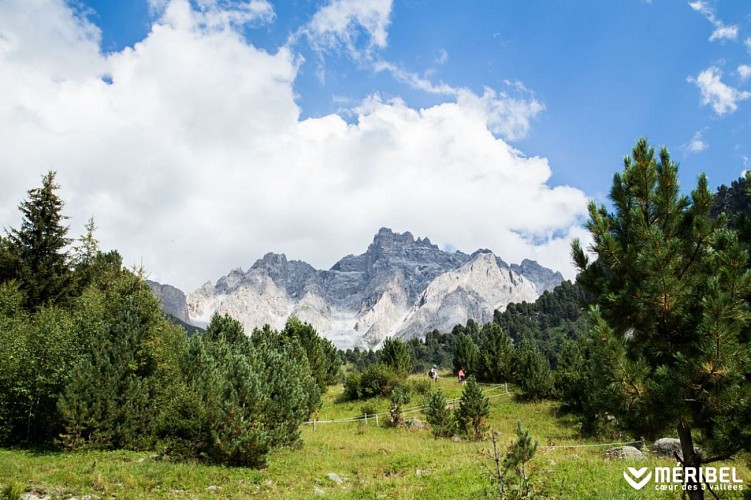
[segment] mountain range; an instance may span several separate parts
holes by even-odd
[[[330,270],[319,270],[302,261],[288,260],[284,254],[268,253],[246,271],[238,268],[188,294],[172,286],[149,281],[153,293],[160,299],[164,310],[182,321],[199,326],[206,325],[214,312],[227,313],[240,321],[248,332],[265,324],[280,329],[291,314],[310,323],[324,336],[330,339],[340,348],[377,346],[387,337],[404,338],[421,337],[431,330],[449,331],[457,324],[465,324],[469,318],[481,324],[492,320],[494,310],[504,310],[509,303],[532,302],[545,291],[551,290],[564,280],[561,274],[526,259],[520,264],[508,264],[488,250],[482,249],[470,254],[442,251],[427,238],[414,238],[410,232],[396,233],[387,228],[381,228],[364,254],[343,257]]]

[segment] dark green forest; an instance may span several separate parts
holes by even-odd
[[[53,171],[20,202],[21,226],[0,236],[0,445],[39,449],[115,449],[152,450],[174,458],[259,467],[273,448],[301,446],[300,425],[315,413],[328,386],[343,382],[345,400],[364,400],[376,396],[390,397],[397,422],[400,408],[416,392],[431,392],[406,380],[410,373],[426,373],[434,364],[444,373],[464,370],[473,382],[512,383],[522,400],[559,399],[558,412],[578,418],[582,435],[653,437],[669,432],[680,436],[687,464],[697,465],[751,450],[751,261],[751,196],[748,176],[711,192],[703,175],[689,194],[680,193],[676,166],[665,149],[656,152],[642,138],[614,177],[610,208],[590,203],[587,227],[593,238],[589,249],[574,241],[571,255],[580,272],[575,283],[567,281],[532,303],[511,304],[483,326],[471,320],[449,332],[429,331],[424,338],[387,339],[380,350],[338,350],[309,325],[291,317],[280,332],[267,327],[248,332],[233,317],[215,315],[205,331],[190,332],[160,311],[158,300],[151,294],[141,269],[126,269],[117,250],[100,250],[93,219],[87,222],[83,236],[71,237]],[[461,427],[467,435],[482,436],[480,425],[451,423],[440,394],[430,395],[436,437],[446,437]],[[694,452],[695,439],[706,452],[701,456]]]

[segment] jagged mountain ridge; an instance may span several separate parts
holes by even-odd
[[[545,290],[550,290],[563,281],[562,275],[529,260],[510,266],[487,250],[479,250],[470,255],[458,251],[451,253],[442,251],[427,238],[414,238],[410,232],[397,233],[382,227],[364,254],[345,256],[328,270],[317,270],[305,262],[287,259],[284,254],[268,253],[247,271],[237,269],[185,296],[185,309],[182,301],[175,297],[174,288],[157,284],[152,285],[156,295],[171,299],[162,306],[174,316],[187,308],[187,321],[202,327],[214,312],[227,313],[240,320],[248,331],[268,323],[275,328],[282,327],[287,318],[293,314],[310,323],[322,334],[342,348],[377,345],[387,336],[406,338],[423,335],[434,327],[444,331],[470,319],[480,322],[489,322],[495,309],[504,309],[510,302],[533,301]]]

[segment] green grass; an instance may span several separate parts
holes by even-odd
[[[0,450],[0,499],[5,490],[37,491],[59,497],[88,495],[123,498],[309,498],[322,493],[325,498],[491,498],[492,445],[489,441],[477,442],[435,440],[429,431],[388,428],[385,416],[376,421],[324,423],[303,426],[303,448],[278,450],[270,456],[267,468],[260,470],[168,462],[146,453],[123,452],[37,453],[13,450]],[[556,498],[680,498],[680,492],[633,491],[621,477],[626,467],[674,466],[674,462],[652,458],[638,462],[605,460],[602,447],[556,448],[551,446],[588,445],[597,441],[578,439],[573,420],[554,417],[555,403],[519,403],[501,389],[485,388],[491,402],[490,426],[500,433],[500,441],[504,447],[514,436],[515,423],[519,418],[541,445],[530,466],[534,484],[545,497]],[[342,387],[334,387],[326,394],[323,407],[315,418],[320,421],[360,416],[363,402],[337,403]],[[453,378],[445,377],[438,384],[448,398],[459,398],[462,389]],[[734,462],[745,482],[751,485],[751,474],[742,462]],[[387,412],[388,400],[372,400],[379,412]],[[424,404],[424,396],[414,395],[408,408]],[[341,485],[328,478],[330,472],[342,477]],[[725,493],[721,498],[740,498]],[[408,414],[424,420],[421,413]]]

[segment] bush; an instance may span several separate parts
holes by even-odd
[[[359,398],[365,399],[377,396],[383,396],[388,397],[394,389],[402,382],[403,378],[385,365],[378,363],[367,368],[360,374]]]
[[[359,372],[353,371],[346,375],[343,391],[341,398],[344,401],[353,401],[361,399],[360,388],[361,377]]]
[[[364,404],[363,404],[360,409],[360,410],[363,415],[367,415],[369,416],[374,415],[378,413],[378,409],[374,402],[369,402]]]
[[[410,390],[410,391],[423,396],[427,396],[431,394],[435,385],[431,380],[423,378],[418,379],[414,379],[407,382],[407,386]]]

